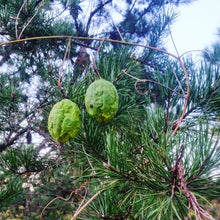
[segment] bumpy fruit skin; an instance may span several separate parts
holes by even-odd
[[[110,82],[103,79],[99,79],[99,80],[94,81],[88,88],[85,95],[85,103],[87,111],[93,118],[100,122],[102,122],[106,123],[112,120],[116,113],[118,108],[118,100],[119,100],[117,91],[114,85]]]
[[[71,101],[67,99],[64,99],[54,105],[49,115],[48,122],[48,129],[52,137],[56,140],[61,143],[63,143],[67,142],[75,137],[79,131],[81,124],[81,114],[79,109],[77,105]]]

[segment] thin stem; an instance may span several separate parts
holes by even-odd
[[[212,58],[209,52],[205,50],[190,50],[188,51],[187,51],[180,55],[179,57],[181,57],[187,54],[188,53],[197,52],[201,52],[206,53],[209,57],[212,62]]]
[[[61,76],[63,71],[63,67],[65,62],[69,47],[70,47],[71,41],[71,37],[68,42],[67,46],[63,60],[60,70],[59,74],[58,83],[58,88],[61,93],[62,93],[61,90],[61,82],[60,84]]]
[[[174,40],[172,34],[171,30],[169,25],[168,24],[169,30],[169,31],[171,39],[172,42],[178,57],[180,57],[179,54],[179,53]]]
[[[178,78],[176,72],[172,69],[173,70],[173,73],[175,77],[181,90],[182,90],[183,95],[185,96],[185,93],[182,87],[181,83]],[[171,67],[172,68],[172,67]]]
[[[80,209],[76,211],[74,215],[71,219],[71,220],[75,220],[78,215],[93,201],[104,189],[100,190],[89,199]]]
[[[42,211],[40,216],[40,220],[42,220],[42,218],[43,214],[47,207],[55,201],[55,200],[60,199],[66,202],[67,201],[69,201],[72,197],[73,193],[77,195],[83,188],[85,189],[86,193],[85,193],[83,201],[80,206],[82,205],[85,199],[85,197],[87,194],[87,190],[85,186],[86,186],[89,180],[88,178],[80,187],[80,188],[77,189],[72,191],[70,194],[70,196],[66,199],[60,196],[57,197],[53,199],[46,205]]]
[[[82,146],[83,152],[84,152],[88,161],[90,166],[92,169],[92,174],[93,176],[97,173],[96,172],[87,154],[85,148],[83,144]]]
[[[187,110],[189,95],[190,89],[189,82],[189,78],[185,67],[183,63],[180,59],[181,58],[177,58],[177,59],[179,62],[184,72],[187,84],[187,94],[185,100],[186,100],[185,103],[184,110],[183,108],[182,114],[178,122],[176,127],[171,135],[172,136],[168,139],[167,143],[168,145],[171,139],[175,134],[177,131],[179,127],[182,122],[183,119],[185,115],[186,110]]]
[[[44,1],[42,2],[41,3],[37,9],[35,13],[23,28],[18,38],[19,39],[20,39],[24,31],[28,26],[37,14],[39,10],[42,6],[44,3]]]
[[[144,79],[140,79],[136,81],[135,84],[135,88],[138,93],[142,95],[144,95],[151,89],[146,90],[148,91],[144,93],[139,92],[137,88],[137,84],[140,82],[149,82],[157,84],[173,92],[186,99],[186,97],[185,97],[179,93],[172,89],[158,82],[153,80]]]
[[[77,210],[76,209],[76,213],[78,213],[82,207],[85,201],[87,195],[87,191],[86,187],[84,187],[85,189],[85,194],[82,201],[81,202]]]
[[[71,220],[75,220],[78,215],[90,204],[93,200],[105,190],[105,188],[104,188],[100,190],[95,194],[81,207],[74,215],[71,219]],[[119,180],[115,180],[109,184],[109,186],[113,184]]]
[[[87,34],[91,23],[91,21],[95,14],[105,6],[103,5],[110,4],[108,3],[112,2],[112,0],[108,0],[108,1],[104,3],[106,4],[103,4],[98,7],[93,11],[91,12],[86,26],[86,32]]]
[[[113,17],[111,15],[110,11],[105,7],[105,8],[109,15],[112,21],[112,22],[116,29],[122,41],[124,41],[124,40],[119,30],[119,29],[114,21]],[[102,0],[101,0],[103,5],[105,6],[105,5],[104,1]]]
[[[75,190],[71,192],[70,196],[66,199],[62,197],[59,196],[50,201],[44,208],[41,213],[40,218],[40,220],[42,220],[42,217],[44,212],[50,204],[52,204],[55,200],[60,199],[65,201],[69,201],[71,198],[73,194],[74,192],[75,194]]]
[[[105,40],[106,39],[103,39],[97,50],[93,59],[93,68],[96,73],[97,74],[100,79],[101,77],[97,69],[95,64],[95,60],[101,47]]]
[[[123,73],[136,80],[135,85],[135,90],[136,90],[138,94],[142,95],[146,95],[149,90],[150,92],[150,89],[149,89],[143,93],[138,90],[137,88],[137,84],[140,82],[149,82],[157,84],[164,87],[165,88],[172,91],[173,92],[184,98],[185,98],[184,96],[172,89],[156,81],[147,79],[140,79],[136,77],[132,76],[132,75],[127,73],[126,70],[122,69],[124,70],[121,70]]]
[[[16,15],[15,28],[16,39],[18,40],[20,37],[19,35],[18,37],[18,32],[17,28],[18,24],[18,20],[21,12],[27,2],[27,0],[24,0],[24,1],[21,7],[18,12],[17,17]]]
[[[120,70],[125,74],[134,79],[137,81],[141,80],[140,79],[131,75],[132,74],[127,73],[125,69]]]
[[[166,110],[166,132],[168,129],[169,123],[169,119],[170,115],[169,113],[170,105],[171,100],[170,102],[171,96],[170,92],[168,92],[168,98]]]

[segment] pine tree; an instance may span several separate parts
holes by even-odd
[[[220,199],[219,174],[219,112],[219,85],[220,81],[219,66],[205,59],[197,66],[189,56],[177,57],[164,50],[163,41],[169,32],[169,28],[176,16],[175,10],[179,5],[193,2],[189,0],[163,0],[123,1],[124,8],[114,1],[44,0],[0,0],[0,64],[1,68],[0,83],[0,213],[1,219],[143,219],[213,219],[218,216],[205,210],[211,199]],[[101,78],[109,81],[116,88],[119,100],[116,114],[109,122],[98,121],[88,113],[85,104],[85,95],[90,85]],[[72,100],[80,109],[81,124],[78,134],[66,143],[59,142],[52,137],[48,129],[48,117],[54,105],[65,99]],[[117,13],[122,15],[120,21],[114,21]],[[60,129],[64,125],[60,124],[56,129]]]

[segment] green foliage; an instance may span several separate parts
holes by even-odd
[[[1,183],[0,190],[0,210],[2,211],[7,210],[8,204],[15,204],[15,206],[20,206],[20,205],[24,206],[26,202],[26,198],[30,192],[27,189],[33,180],[34,176],[31,177],[32,172],[36,175],[49,167],[55,167],[51,160],[44,158],[39,156],[38,152],[34,149],[32,145],[27,147],[22,145],[17,148],[10,148],[3,152],[0,157],[0,179]],[[34,180],[33,185],[36,184],[36,180]]]
[[[10,172],[18,175],[23,174],[30,172],[39,172],[45,169],[50,163],[46,158],[41,158],[36,150],[31,145],[27,147],[22,145],[18,148],[12,149],[14,148],[9,149],[2,153],[0,158],[1,164],[1,171],[6,173]]]
[[[1,173],[1,180],[2,184],[0,189],[1,189],[0,197],[1,211],[6,210],[4,209],[8,206],[6,205],[12,203],[16,203],[21,200],[22,193],[25,191],[22,188],[20,183],[21,183],[18,178],[10,179],[10,182],[9,179],[4,179],[3,175]]]

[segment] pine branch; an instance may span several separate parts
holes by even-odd
[[[187,198],[189,202],[188,207],[189,205],[189,214],[192,207],[195,212],[196,218],[201,218],[201,220],[210,219],[210,220],[214,220],[215,219],[204,210],[201,208],[196,198],[193,194],[189,189],[184,179],[183,174],[183,168],[181,164],[180,163],[177,167],[179,179],[179,183],[182,190],[184,190],[184,193]],[[190,216],[190,214],[188,215]]]
[[[189,186],[190,184],[193,180],[197,179],[206,167],[208,163],[209,162],[212,155],[212,153],[210,153],[206,159],[204,161],[199,169],[199,172],[195,175],[194,175],[189,179],[188,184]]]
[[[184,145],[182,144],[179,156],[176,157],[176,161],[175,165],[171,171],[173,173],[172,178],[172,194],[171,198],[173,198],[174,194],[174,191],[176,187],[175,185],[179,185],[182,190],[183,190],[184,194],[188,200],[188,211],[190,214],[191,209],[192,207],[195,213],[196,217],[197,218],[201,218],[201,220],[209,219],[214,220],[214,218],[201,208],[196,198],[193,194],[189,189],[187,184],[186,183],[184,178],[183,173],[184,172],[183,167],[180,162],[181,159],[183,155]],[[204,162],[203,166],[205,164]],[[190,215],[189,213],[189,217],[190,217]]]
[[[15,136],[11,138],[11,137],[10,133],[5,139],[4,143],[1,143],[0,146],[0,152],[4,151],[5,149],[6,151],[6,148],[14,144],[15,141],[21,137],[19,136],[22,136],[28,129],[29,128],[25,128],[17,132]]]
[[[6,194],[2,197],[0,197],[0,204],[15,194],[15,192],[13,188],[10,188],[10,191],[7,191],[7,193],[4,193]]]
[[[103,162],[103,165],[108,168],[108,169],[114,173],[115,173],[121,176],[127,180],[134,182],[140,183],[144,184],[144,182],[140,180],[133,177],[128,176],[128,175],[118,171],[111,166],[107,163]]]
[[[185,119],[188,115],[189,115],[195,110],[199,107],[201,106],[202,108],[202,105],[207,104],[212,97],[213,95],[217,90],[218,89],[220,88],[220,83],[218,83],[218,85],[210,91],[210,93],[206,98],[202,100],[189,110],[188,110],[184,116]]]
[[[149,3],[148,7],[144,9],[144,10],[137,19],[136,22],[136,23],[144,17],[147,13],[151,12],[152,8],[152,7],[155,3],[155,1],[153,0]]]
[[[107,4],[111,3],[112,1],[113,0],[109,0],[107,1],[103,4],[100,4],[95,10],[91,12],[89,18],[85,29],[86,31],[86,33],[88,33],[91,23],[91,21],[95,14],[100,10]]]
[[[137,2],[137,0],[135,0],[133,4],[129,10],[128,13],[128,15],[132,13],[131,12],[135,6]]]

